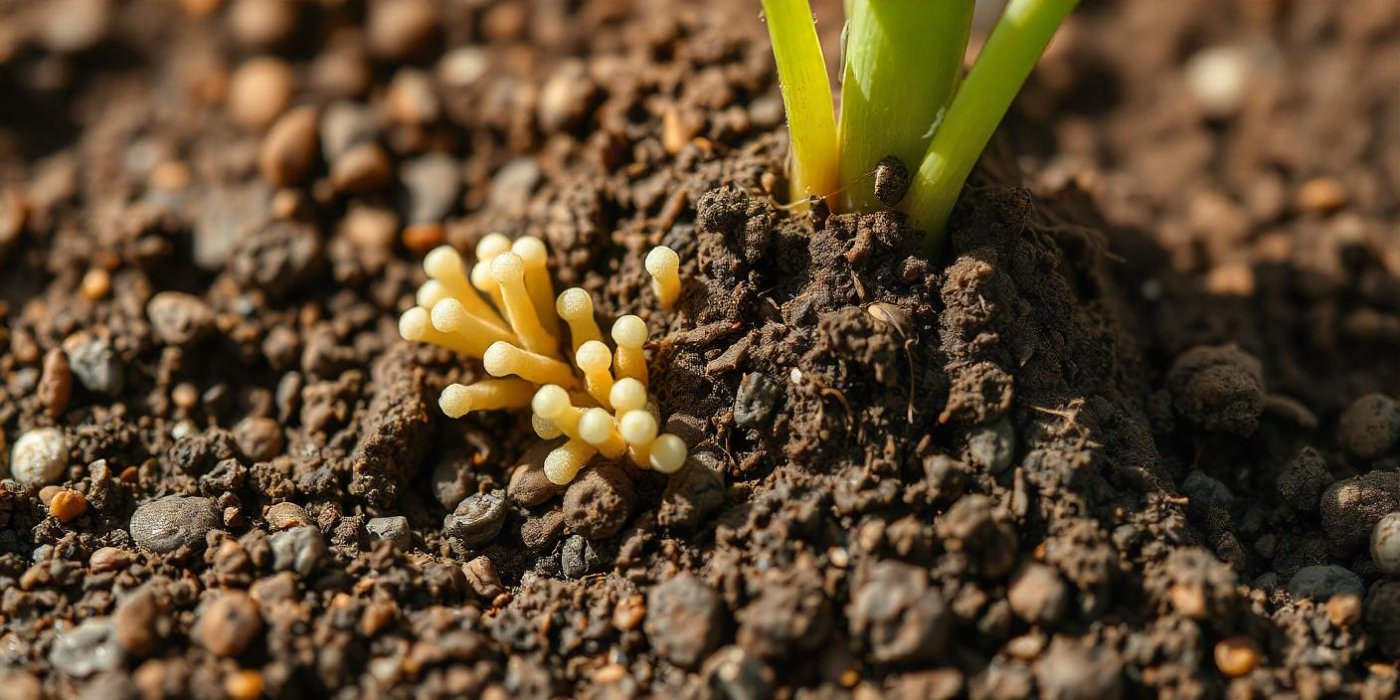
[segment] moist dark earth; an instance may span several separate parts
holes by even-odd
[[[843,215],[782,204],[787,137],[764,27],[753,2],[330,0],[0,0],[0,311],[5,339],[0,424],[8,467],[0,487],[0,697],[973,697],[1393,697],[1400,642],[1400,380],[1400,7],[1391,1],[1085,2],[1052,46],[962,196],[942,258],[927,262],[896,212]],[[652,385],[669,430],[692,446],[689,464],[674,476],[598,462],[565,489],[540,479],[541,445],[523,413],[492,412],[449,421],[435,406],[442,386],[483,376],[479,364],[398,339],[396,316],[413,304],[423,253],[445,242],[467,252],[489,231],[544,238],[556,282],[592,291],[603,323],[630,312],[649,320]],[[657,243],[680,253],[684,295],[673,311],[658,311],[641,259]],[[817,7],[834,57],[838,2]]]

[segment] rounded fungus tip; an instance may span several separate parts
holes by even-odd
[[[556,305],[556,313],[566,321],[573,321],[581,318],[590,317],[593,312],[593,306],[591,296],[583,289],[575,287],[567,289],[559,295]]]
[[[443,413],[452,418],[459,418],[472,410],[471,392],[466,385],[458,384],[451,384],[444,389],[439,398],[439,406]]]
[[[517,357],[515,353],[519,350],[506,341],[497,341],[488,347],[482,358],[483,365],[487,372],[493,376],[500,377],[507,376],[514,371]]]
[[[460,254],[451,245],[442,245],[431,250],[423,259],[423,267],[425,272],[430,278],[439,279],[450,276],[455,272],[460,274],[462,262]]]
[[[504,252],[494,257],[490,263],[490,271],[492,276],[497,283],[503,285],[517,282],[523,279],[525,265],[520,256],[512,252]]]
[[[562,430],[552,421],[537,414],[532,414],[531,419],[531,424],[534,431],[539,438],[546,440],[551,440],[559,437],[563,435]]]
[[[492,232],[482,237],[475,248],[475,254],[478,261],[486,262],[491,260],[498,255],[512,249],[512,244],[509,238],[502,234]]]
[[[576,352],[575,360],[578,367],[586,373],[601,372],[605,371],[610,367],[612,359],[611,353],[605,344],[600,341],[593,340],[583,343]]]
[[[431,320],[433,327],[442,332],[451,332],[460,328],[464,323],[468,314],[464,306],[456,299],[448,298],[440,301],[432,307]]]
[[[645,406],[647,401],[647,394],[646,387],[638,380],[634,378],[623,378],[616,381],[609,395],[611,405],[620,413],[639,410]]]
[[[648,253],[645,259],[645,267],[652,276],[660,276],[670,271],[678,270],[680,261],[677,253],[669,247],[663,246],[657,246]]]
[[[649,412],[640,410],[632,410],[623,414],[618,423],[618,429],[625,442],[630,445],[646,445],[651,444],[656,440],[658,431],[658,424],[655,418]]]
[[[613,436],[614,419],[606,410],[599,408],[591,408],[586,410],[580,418],[578,426],[579,437],[589,444],[595,445],[601,445],[609,440]]]
[[[648,331],[645,323],[640,317],[633,315],[626,315],[617,319],[611,330],[612,339],[621,347],[634,348],[641,348],[646,342]]]
[[[568,393],[562,387],[555,385],[546,385],[538,389],[531,403],[533,412],[545,420],[553,421],[565,412],[571,405]]]
[[[413,341],[421,340],[426,334],[427,330],[431,325],[428,311],[421,307],[415,307],[408,310],[401,315],[399,321],[399,332],[401,337],[406,340]]]
[[[677,436],[670,434],[664,434],[657,437],[651,445],[649,460],[651,465],[656,471],[667,474],[671,474],[679,471],[686,461],[687,453],[687,448],[684,442]]]
[[[438,280],[430,279],[420,286],[415,295],[416,304],[426,309],[431,309],[439,302],[450,297],[451,295],[446,286]]]
[[[527,267],[536,268],[546,265],[547,255],[546,247],[540,239],[533,236],[523,236],[515,241],[510,250],[521,259]]]

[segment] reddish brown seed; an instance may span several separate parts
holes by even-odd
[[[87,510],[88,504],[82,495],[74,491],[64,489],[57,492],[49,503],[49,514],[63,522],[67,522],[82,516]]]
[[[1217,666],[1221,673],[1230,678],[1237,678],[1248,674],[1257,666],[1260,660],[1260,656],[1253,641],[1245,637],[1235,637],[1218,642],[1214,649],[1214,658]]]

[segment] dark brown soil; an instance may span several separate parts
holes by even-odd
[[[1086,2],[1056,41],[955,212],[947,259],[924,262],[898,214],[798,213],[778,204],[786,145],[767,41],[754,2],[131,0],[0,1],[0,294],[6,342],[0,421],[8,478],[0,484],[0,697],[846,697],[1393,697],[1400,636],[1400,516],[1400,384],[1400,12],[1392,1]],[[562,490],[539,478],[544,451],[523,414],[495,413],[448,421],[435,406],[442,386],[482,375],[479,365],[397,338],[396,316],[413,303],[423,253],[444,241],[468,251],[488,231],[545,238],[557,282],[591,290],[604,320],[635,312],[652,323],[651,379],[669,430],[689,442],[693,459],[675,476],[598,463]],[[685,290],[674,312],[657,312],[641,259],[657,243],[680,253]]]

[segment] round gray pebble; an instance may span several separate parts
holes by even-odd
[[[274,569],[278,571],[293,571],[306,578],[314,573],[329,554],[324,538],[316,527],[302,526],[276,533],[271,536],[270,543],[272,548]]]
[[[1324,602],[1336,594],[1349,593],[1362,597],[1365,590],[1361,579],[1353,572],[1343,567],[1332,565],[1315,565],[1302,568],[1291,578],[1287,586],[1288,593],[1295,599],[1311,598],[1319,602]]]
[[[478,546],[489,542],[498,535],[504,522],[506,512],[504,499],[498,490],[488,493],[479,493],[468,497],[461,502],[454,511],[445,518],[444,529],[448,535],[458,539],[467,546]]]
[[[170,552],[182,546],[198,547],[204,544],[207,533],[219,525],[220,520],[216,512],[214,502],[209,498],[186,496],[167,496],[141,505],[133,514],[129,526],[132,538],[141,547],[160,553]]]
[[[58,633],[48,659],[56,668],[74,677],[85,677],[101,671],[108,671],[119,667],[122,662],[122,653],[116,639],[115,629],[108,618],[89,619],[73,629]]]
[[[408,549],[412,543],[412,538],[407,519],[403,516],[371,518],[366,525],[371,540],[387,540],[400,549]]]
[[[1392,512],[1381,518],[1376,524],[1371,535],[1370,548],[1372,559],[1376,566],[1383,572],[1389,575],[1400,575],[1400,512]]]
[[[572,535],[565,540],[561,553],[561,559],[562,571],[567,578],[577,579],[598,569],[602,561],[586,538],[579,535]]]
[[[11,455],[11,473],[14,479],[25,485],[42,486],[56,482],[62,475],[68,460],[68,445],[61,430],[54,428],[39,428],[24,433],[14,444]]]

